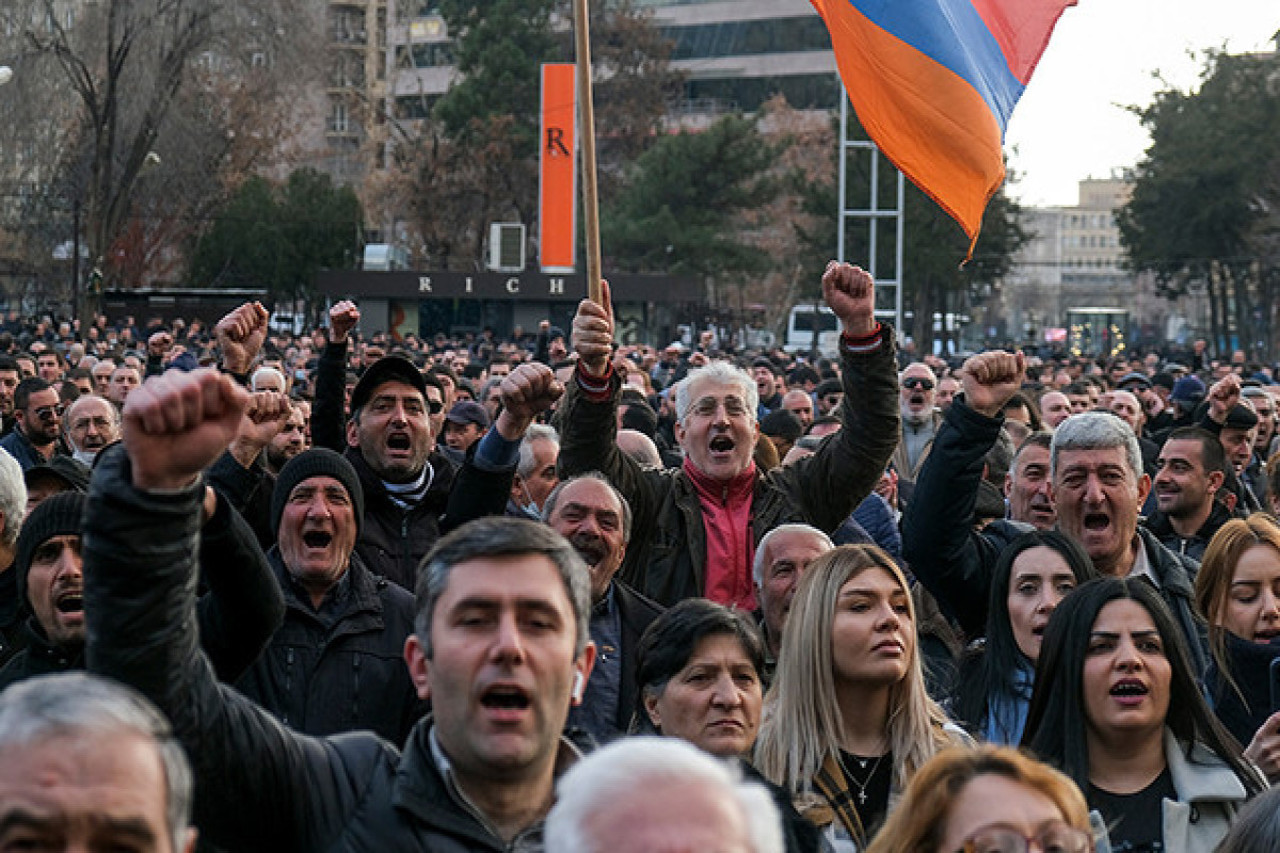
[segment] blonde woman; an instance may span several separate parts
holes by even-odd
[[[823,829],[824,837],[837,853],[864,849],[914,772],[940,750],[968,739],[926,694],[918,651],[915,614],[907,582],[890,557],[876,546],[843,546],[820,556],[806,571],[795,594],[782,641],[775,680],[766,700],[765,718],[757,746],[756,766],[767,778],[791,792],[798,811]]]

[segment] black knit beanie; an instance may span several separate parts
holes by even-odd
[[[335,479],[345,488],[352,502],[358,532],[363,520],[364,510],[364,497],[357,473],[348,461],[339,454],[329,449],[317,447],[307,450],[291,459],[279,473],[272,497],[271,512],[271,532],[278,540],[279,526],[285,505],[292,491],[302,482],[312,477],[325,476]]]
[[[51,496],[40,503],[23,521],[16,547],[15,567],[19,601],[26,602],[26,584],[33,554],[38,547],[53,537],[65,535],[80,535],[82,530],[82,520],[86,499],[85,494],[75,491],[66,491]]]

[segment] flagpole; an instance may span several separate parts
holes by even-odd
[[[583,199],[585,226],[588,296],[593,302],[603,302],[601,280],[601,251],[599,229],[599,209],[590,48],[589,19],[589,0],[574,0],[574,8],[578,101],[579,133],[583,158]]]

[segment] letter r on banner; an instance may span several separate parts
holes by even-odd
[[[540,267],[547,273],[572,273],[575,267],[576,243],[576,199],[577,159],[575,66],[571,63],[550,63],[542,65],[542,92],[540,162],[539,231]]]

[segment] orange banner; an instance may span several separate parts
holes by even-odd
[[[571,63],[549,63],[542,66],[541,138],[539,228],[540,265],[544,272],[574,272],[576,244],[576,113],[575,66]]]

